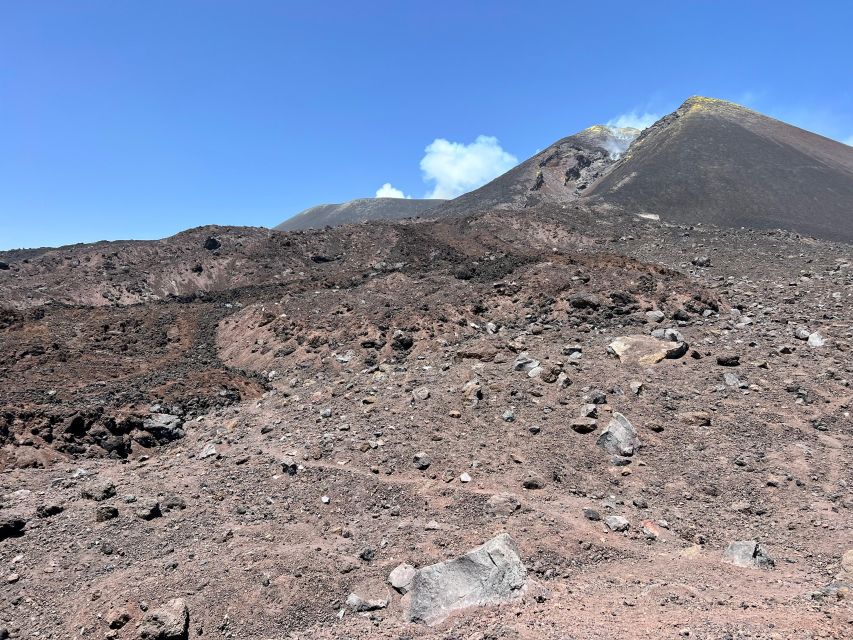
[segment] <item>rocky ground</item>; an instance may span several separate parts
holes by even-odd
[[[853,635],[853,531],[851,383],[853,376],[853,248],[782,232],[671,226],[610,209],[555,205],[420,223],[373,223],[318,232],[287,233],[231,228],[203,228],[156,243],[116,243],[1,255],[0,287],[6,304],[0,331],[0,462],[0,638],[542,638],[844,638]],[[408,579],[389,584],[390,573],[405,562],[419,572]],[[457,558],[497,537],[488,548],[449,566],[423,568]]]

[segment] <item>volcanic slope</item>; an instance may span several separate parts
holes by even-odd
[[[358,223],[370,220],[392,220],[426,215],[445,201],[437,199],[376,198],[362,198],[338,204],[325,204],[314,206],[295,215],[275,227],[276,230],[285,231],[312,229],[321,229],[327,226],[335,226]]]
[[[566,204],[577,200],[598,179],[607,173],[614,163],[641,132],[637,129],[596,125],[558,141],[482,187],[446,202],[431,212],[433,216],[457,216],[486,211],[493,208],[514,210],[531,207],[544,203],[555,203]]]
[[[0,300],[14,299],[0,321],[0,466],[0,562],[0,637],[151,639],[150,618],[169,604],[190,619],[172,638],[493,638],[501,640],[631,638],[844,638],[850,636],[851,518],[853,247],[779,232],[673,225],[579,202],[418,222],[381,222],[309,233],[209,227],[153,243],[117,243],[0,254]],[[403,561],[420,568],[453,558],[501,533],[511,534],[527,572],[527,591],[511,603],[463,610],[432,628],[406,621],[403,598],[386,581]],[[618,337],[655,335],[691,345],[682,356],[641,364],[607,351]],[[632,423],[639,439],[631,456],[613,455],[597,444],[616,412]],[[724,549],[736,540],[757,540],[777,564],[743,567],[724,562]],[[349,594],[356,594],[378,609],[363,612]]]
[[[653,214],[668,222],[713,224],[726,227],[781,228],[820,238],[853,242],[853,147],[834,141],[763,115],[732,103],[704,97],[692,97],[673,113],[663,118],[642,133],[616,165],[590,188],[587,195],[593,201],[620,207],[629,212]]]

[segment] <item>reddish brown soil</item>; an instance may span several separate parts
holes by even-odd
[[[850,592],[827,586],[853,580],[841,567],[841,555],[853,546],[851,380],[853,376],[853,251],[850,246],[804,240],[791,234],[667,226],[601,210],[557,206],[424,223],[373,223],[318,232],[285,234],[253,229],[203,228],[155,243],[117,243],[0,255],[13,268],[0,274],[4,312],[0,338],[1,515],[25,518],[24,534],[0,541],[0,625],[14,638],[136,638],[143,610],[182,596],[190,606],[190,637],[318,638],[845,638],[853,632]],[[433,629],[407,624],[385,578],[400,561],[420,566],[454,557],[504,530],[514,536],[534,584],[524,601],[462,612]],[[644,368],[623,365],[606,351],[613,337],[675,327],[691,345],[691,354]],[[619,466],[594,443],[614,410],[631,419],[643,444],[628,466]],[[758,539],[777,563],[772,570],[733,567],[721,559],[730,540]],[[145,437],[144,421],[155,412],[181,414],[185,437],[157,443]],[[594,433],[575,433],[568,424],[596,389],[607,395]],[[369,598],[391,597],[389,608],[367,615],[352,614],[344,603],[353,590]],[[616,534],[584,516],[584,507],[628,518],[630,530]],[[510,516],[492,515],[485,502],[502,491],[518,495],[522,507]],[[533,379],[512,366],[521,351],[540,361],[547,375]],[[821,332],[827,343],[814,349],[793,335],[800,325]],[[117,495],[97,503],[81,495],[109,479]],[[146,500],[158,500],[164,515],[145,521],[135,513]],[[94,511],[101,504],[116,506],[119,517],[98,523]],[[668,521],[655,540],[642,533],[643,522]],[[433,462],[424,472],[411,461],[420,450]],[[477,379],[482,397],[475,404],[464,385]],[[739,367],[722,367],[716,357],[740,355]],[[35,515],[46,504],[64,508],[51,518]],[[737,374],[745,388],[725,385],[723,373]],[[113,631],[108,624],[123,611],[130,621]],[[563,348],[577,343],[584,355],[573,361]],[[597,308],[578,302],[580,294],[596,296]],[[666,315],[657,325],[644,312],[655,309]],[[690,261],[706,255],[713,266],[697,268]],[[202,247],[210,235],[222,242],[214,251]],[[295,475],[286,474],[282,461],[301,464]],[[431,394],[417,401],[411,391],[426,386]],[[572,384],[545,381],[560,371]],[[532,475],[543,488],[523,488]]]

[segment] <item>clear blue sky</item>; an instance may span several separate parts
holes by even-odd
[[[201,224],[273,225],[309,205],[372,196],[384,182],[418,198],[431,191],[419,168],[425,147],[438,138],[469,145],[480,135],[497,137],[502,150],[521,160],[563,136],[626,113],[664,115],[693,93],[730,99],[842,141],[853,137],[853,2],[720,1],[546,2],[424,2],[212,0],[0,0],[0,249],[122,238],[157,238]]]

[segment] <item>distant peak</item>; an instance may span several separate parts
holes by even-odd
[[[608,125],[595,124],[585,129],[580,133],[587,133],[601,135],[634,136],[639,134],[641,130],[631,127],[616,127]]]
[[[733,102],[720,99],[702,96],[691,96],[682,104],[678,111],[692,113],[707,111],[752,111],[743,106]]]

